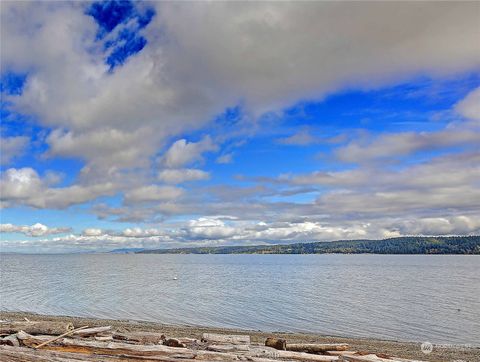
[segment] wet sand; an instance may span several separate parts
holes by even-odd
[[[433,350],[430,354],[422,353],[420,342],[409,342],[363,338],[353,338],[304,333],[267,332],[248,330],[178,325],[168,325],[159,323],[142,321],[99,319],[68,316],[51,316],[20,312],[0,312],[0,320],[22,320],[26,317],[30,320],[71,321],[76,327],[86,325],[92,327],[110,325],[120,330],[127,331],[143,331],[160,332],[169,337],[182,337],[201,338],[202,333],[249,334],[253,342],[263,343],[268,336],[275,336],[284,338],[290,343],[306,343],[310,342],[327,343],[346,343],[350,345],[350,350],[365,351],[376,353],[383,353],[394,356],[425,361],[453,361],[480,362],[480,348],[468,346],[454,345],[434,345]]]

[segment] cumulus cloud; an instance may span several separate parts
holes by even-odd
[[[401,219],[391,218],[381,218],[371,222],[362,222],[354,221],[337,223],[325,221],[269,222],[245,222],[234,217],[220,216],[204,217],[190,220],[182,224],[174,225],[164,225],[160,228],[128,228],[121,231],[109,231],[83,232],[79,235],[72,234],[46,239],[20,240],[3,241],[2,248],[23,248],[58,251],[71,250],[109,250],[117,248],[154,248],[200,246],[244,244],[287,243],[298,242],[358,239],[369,238],[376,239],[415,234],[416,235],[471,235],[480,233],[480,222],[478,218],[466,215],[459,216],[444,217],[406,218]]]
[[[190,221],[186,229],[190,237],[194,239],[226,239],[236,234],[236,229],[230,226],[226,225],[224,221],[220,219],[216,218],[198,218],[200,219]]]
[[[210,177],[209,173],[202,170],[196,169],[166,169],[158,172],[158,179],[163,182],[170,184],[176,184],[185,182],[189,181],[193,181],[208,180]]]
[[[166,167],[173,168],[181,167],[203,159],[203,153],[217,150],[218,146],[213,143],[212,139],[208,135],[198,142],[188,142],[184,138],[177,141],[168,149],[163,157],[162,162]]]
[[[182,196],[185,191],[181,188],[172,186],[168,186],[148,185],[150,186],[145,186],[126,192],[124,199],[126,204],[133,203],[151,202],[160,201],[164,201],[176,199]]]
[[[130,58],[112,73],[104,62],[103,43],[96,38],[97,26],[92,18],[86,14],[83,3],[60,3],[52,4],[11,2],[2,6],[2,69],[29,72],[22,95],[8,98],[15,110],[36,116],[40,124],[54,129],[47,141],[50,147],[48,155],[71,156],[85,160],[93,175],[111,175],[112,168],[148,166],[150,158],[171,138],[203,127],[227,107],[243,102],[245,111],[255,115],[278,110],[302,99],[319,99],[346,86],[368,88],[390,83],[417,73],[448,74],[478,68],[480,48],[478,41],[478,4],[474,2],[441,3],[326,3],[320,2],[175,4],[167,2],[152,3],[157,9],[155,18],[143,31],[148,43],[140,53]],[[180,138],[165,159],[168,167],[180,167],[199,158],[190,143]],[[204,140],[205,151],[215,149],[208,140]],[[108,138],[116,142],[103,142]]]
[[[27,236],[36,237],[57,234],[61,234],[70,232],[73,230],[70,227],[50,228],[40,223],[37,223],[30,226],[26,225],[1,224],[0,225],[0,233],[21,233]]]
[[[32,116],[36,125],[47,129],[45,157],[78,159],[85,163],[78,177],[69,186],[55,187],[46,175],[29,167],[11,167],[0,175],[2,206],[28,205],[37,208],[64,208],[118,193],[124,196],[123,206],[95,205],[92,210],[101,218],[124,222],[163,222],[163,216],[193,214],[195,218],[167,232],[160,227],[152,229],[131,228],[121,233],[89,228],[80,235],[52,238],[59,246],[84,247],[127,245],[156,245],[173,242],[248,241],[354,238],[429,232],[437,228],[443,233],[477,233],[479,180],[478,129],[478,88],[456,105],[455,111],[464,118],[437,132],[402,132],[367,136],[338,147],[335,151],[336,162],[355,164],[355,168],[329,171],[323,168],[317,172],[258,178],[248,185],[221,185],[211,188],[194,185],[188,189],[173,186],[184,182],[207,179],[210,174],[197,168],[208,152],[219,152],[217,163],[232,162],[232,149],[220,149],[231,135],[222,135],[222,124],[212,122],[229,107],[240,105],[247,116],[235,121],[235,127],[255,132],[262,115],[275,113],[302,100],[318,100],[343,89],[370,89],[407,80],[419,74],[438,77],[479,69],[480,47],[478,40],[478,3],[472,2],[353,2],[233,2],[191,3],[153,2],[157,15],[142,32],[147,40],[145,48],[111,71],[105,63],[105,42],[97,38],[98,25],[85,12],[86,3],[3,2],[1,11],[2,51],[0,55],[2,70],[28,74],[21,95],[5,95],[9,110]],[[9,161],[28,145],[22,137],[10,137],[2,146],[2,160]],[[280,143],[302,145],[314,143],[313,135],[301,129]],[[435,157],[402,163],[405,156],[435,151]],[[207,125],[214,124],[211,135],[192,141],[189,135],[208,134]],[[220,214],[239,218],[233,221],[214,217]],[[302,194],[301,201],[292,201],[293,194]],[[379,167],[377,160],[395,161]]]
[[[10,164],[14,159],[21,156],[24,152],[29,142],[29,138],[25,136],[18,136],[14,137],[0,137],[0,165]]]
[[[469,119],[476,121],[480,121],[480,86],[474,90],[470,92],[467,96],[456,105],[456,109],[458,113]]]
[[[94,228],[87,228],[82,231],[82,235],[85,236],[100,236],[104,234],[104,233],[102,229]]]
[[[478,145],[480,142],[480,133],[475,129],[462,128],[446,129],[439,132],[407,132],[401,133],[383,134],[371,140],[352,141],[346,146],[336,150],[336,154],[339,160],[347,162],[368,162],[374,160],[385,160],[404,157],[419,152],[437,150],[457,146],[465,147]]]
[[[112,183],[108,182],[100,184],[84,185],[73,185],[65,187],[50,187],[48,176],[42,179],[34,169],[28,167],[20,169],[12,168],[7,169],[0,177],[0,199],[5,206],[21,204],[28,205],[37,208],[65,208],[75,204],[83,203],[103,195],[110,195],[115,192],[116,186]]]

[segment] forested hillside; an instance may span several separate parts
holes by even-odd
[[[480,254],[480,236],[456,236],[454,237],[401,237],[378,240],[345,240],[329,242],[316,242],[279,245],[207,247],[149,250],[140,251],[139,253],[186,254],[317,254],[332,253],[355,254],[367,253],[378,254]]]

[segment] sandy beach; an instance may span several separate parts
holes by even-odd
[[[432,353],[426,354],[421,351],[421,342],[411,342],[362,338],[353,338],[305,333],[266,332],[249,330],[214,328],[199,326],[169,325],[153,322],[126,320],[99,319],[68,316],[51,316],[20,312],[0,312],[0,320],[22,320],[26,317],[30,320],[67,321],[72,322],[76,327],[86,325],[92,327],[110,325],[120,330],[129,331],[139,331],[160,332],[168,336],[176,336],[196,338],[200,338],[203,333],[249,334],[253,342],[263,343],[267,337],[272,336],[283,338],[292,343],[346,343],[350,345],[350,350],[365,351],[376,353],[382,353],[403,358],[414,359],[426,361],[462,361],[469,362],[480,361],[480,348],[466,345],[434,345]]]

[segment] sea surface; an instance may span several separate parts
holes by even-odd
[[[480,345],[480,256],[321,255],[126,255],[99,254],[95,255],[0,255],[0,309],[10,311],[24,311],[48,314],[155,321],[164,323],[241,328],[270,331],[313,332],[332,335],[390,339],[448,344]]]

